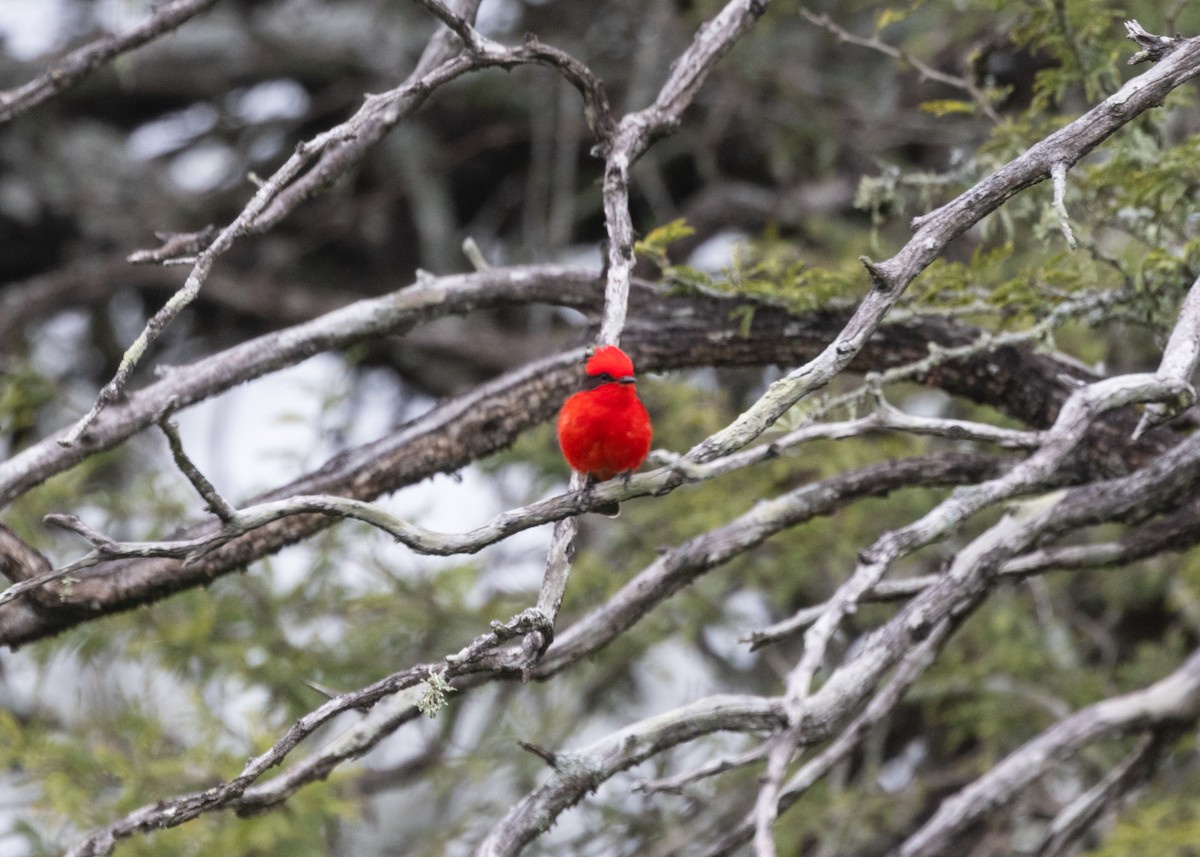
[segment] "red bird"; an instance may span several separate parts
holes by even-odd
[[[635,390],[634,367],[629,357],[618,347],[610,345],[598,348],[586,363],[583,389],[567,399],[558,415],[557,433],[560,446],[569,465],[595,482],[607,480],[618,474],[631,473],[641,465],[650,450],[652,434],[650,419]]]

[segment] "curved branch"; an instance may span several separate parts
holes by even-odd
[[[612,776],[676,745],[716,731],[756,732],[771,729],[781,722],[781,710],[777,699],[742,696],[712,696],[669,712],[635,723],[578,750],[549,754],[553,772],[549,780],[518,802],[493,829],[475,853],[479,857],[510,857],[551,826],[559,815]]]

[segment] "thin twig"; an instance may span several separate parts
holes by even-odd
[[[218,0],[174,0],[153,8],[152,14],[140,23],[121,33],[96,40],[64,56],[42,75],[19,87],[0,93],[0,123],[6,122],[76,84],[105,63],[144,44],[177,27],[213,6]]]
[[[826,13],[816,14],[804,7],[800,7],[800,14],[807,20],[831,33],[842,42],[875,51],[892,58],[916,70],[922,78],[940,83],[963,91],[970,95],[978,107],[995,125],[1002,121],[986,91],[982,90],[969,78],[948,74],[925,63],[907,52],[892,45],[875,36],[866,38],[854,34],[839,25]]]
[[[158,422],[159,427],[166,437],[176,465],[189,481],[212,512],[225,524],[234,523],[238,512],[216,489],[186,454],[176,426],[166,417]]]
[[[1051,169],[1053,199],[1052,203],[1062,232],[1069,248],[1075,250],[1077,245],[1070,223],[1070,219],[1065,204],[1066,178],[1068,166],[1062,162],[1056,162]]]
[[[1058,857],[1065,854],[1096,821],[1100,815],[1109,809],[1123,796],[1143,782],[1163,749],[1164,741],[1163,731],[1144,734],[1132,750],[1097,783],[1073,801],[1055,817],[1040,844],[1029,852],[1039,857]]]

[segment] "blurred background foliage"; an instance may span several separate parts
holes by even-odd
[[[910,218],[931,210],[1103,98],[1131,74],[1121,20],[1137,18],[1153,33],[1200,34],[1197,4],[1079,0],[776,3],[712,75],[678,132],[651,149],[633,171],[634,221],[643,236],[642,271],[686,290],[720,290],[802,311],[853,304],[868,286],[857,257],[885,257],[908,238]],[[11,454],[85,410],[127,344],[180,280],[175,269],[129,268],[120,261],[160,230],[192,230],[231,219],[253,191],[247,179],[408,73],[434,25],[418,7],[389,0],[231,0],[5,127],[0,139],[1,454]],[[0,855],[57,855],[81,832],[148,802],[226,779],[331,691],[356,688],[413,663],[438,659],[533,599],[547,531],[453,561],[419,560],[364,526],[345,524],[213,585],[0,657]],[[827,598],[874,537],[927,511],[945,492],[910,488],[789,530],[702,578],[596,656],[542,686],[493,686],[451,699],[436,718],[407,726],[370,756],[259,818],[215,817],[120,844],[119,854],[463,855],[500,813],[540,780],[543,763],[515,749],[519,739],[558,749],[582,744],[632,720],[714,691],[776,694],[799,642],[749,652],[740,636]],[[446,87],[344,180],[265,235],[239,243],[148,363],[176,364],[432,273],[468,270],[459,246],[469,235],[492,263],[563,260],[598,266],[603,229],[598,177],[575,92],[543,69],[476,74]],[[881,853],[942,798],[1074,708],[1161,677],[1200,639],[1200,562],[1185,554],[1116,569],[1051,575],[1002,588],[961,629],[906,702],[867,747],[780,821],[781,854]],[[1056,348],[1096,367],[1151,369],[1185,287],[1200,274],[1200,118],[1192,85],[1118,133],[1070,173],[1066,201],[1079,247],[1068,251],[1044,185],[1025,192],[960,240],[914,284],[897,315],[946,314],[993,331],[1030,331],[1030,347]],[[578,314],[534,306],[480,311],[341,355],[316,376],[250,404],[215,405],[185,427],[192,452],[238,501],[499,372],[588,339]],[[798,453],[657,499],[625,503],[620,521],[586,518],[560,625],[581,616],[668,548],[724,524],[763,498],[872,462],[960,447],[951,441],[883,436],[806,444]],[[586,8],[559,0],[485,0],[480,27],[508,43],[530,31],[590,64],[620,110],[642,107],[717,0],[600,0]],[[720,831],[753,803],[753,771],[734,772],[673,795],[631,795],[629,785],[740,747],[742,738],[712,737],[615,779],[528,850],[534,854],[668,854],[695,827]],[[5,522],[58,562],[82,553],[80,544],[41,525],[45,511],[71,508],[116,537],[154,538],[202,512],[156,436],[148,435],[53,479],[8,507]],[[395,499],[413,519],[454,530],[563,488],[566,471],[546,425],[454,480],[433,480]],[[780,370],[769,367],[653,376],[642,387],[661,447],[682,451],[731,421]],[[1200,833],[1194,740],[1185,740],[1137,806],[1088,840],[1095,854],[1188,854]],[[1117,746],[1078,758],[1005,811],[1031,836],[1121,755]],[[42,49],[53,53],[97,35],[143,4],[59,0]],[[996,411],[907,383],[888,387],[889,399],[915,412],[999,420]],[[39,72],[49,57],[11,32],[0,83],[9,88]],[[843,377],[800,415],[847,416],[863,405],[860,377]],[[935,572],[981,524],[903,564],[904,575]],[[864,607],[836,643],[844,649],[894,607]],[[267,471],[227,463],[251,434],[262,439]],[[1022,843],[1001,838],[972,854],[1015,853]],[[839,40],[837,29],[895,52]],[[334,736],[358,715],[346,715],[318,738]]]

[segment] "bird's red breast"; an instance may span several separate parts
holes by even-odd
[[[600,482],[621,473],[634,470],[642,464],[650,449],[652,432],[649,416],[636,394],[633,364],[627,355],[617,346],[606,346],[597,350],[587,362],[584,389],[568,398],[561,409],[557,424],[558,439],[566,459],[572,468]]]

